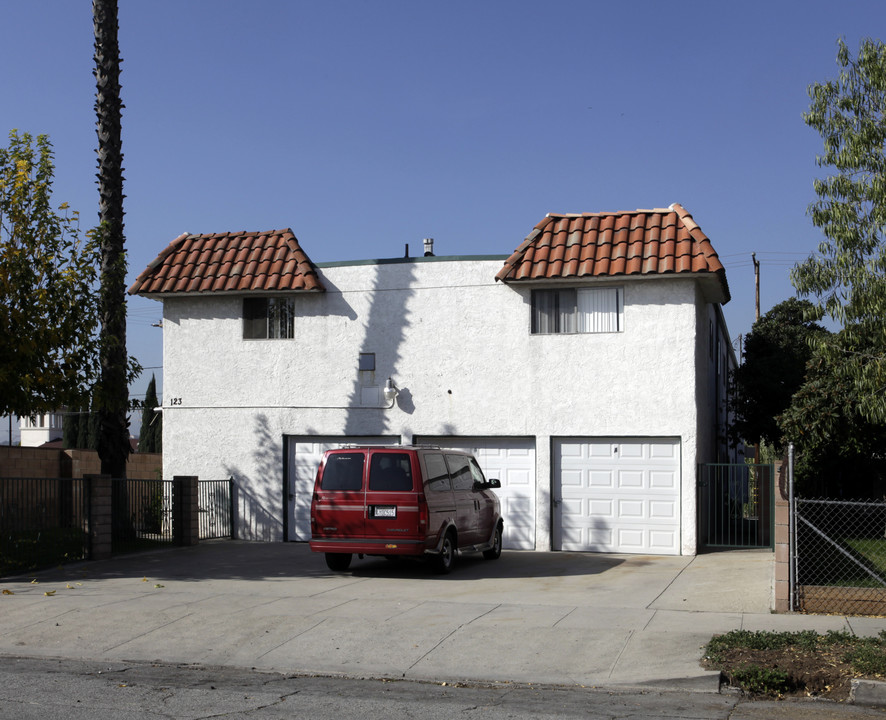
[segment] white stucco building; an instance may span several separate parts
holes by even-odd
[[[59,412],[38,414],[33,417],[19,417],[20,431],[20,443],[22,447],[38,447],[46,443],[62,439],[63,433],[63,414]]]
[[[506,548],[688,554],[696,552],[696,477],[698,464],[729,459],[725,440],[727,372],[735,361],[719,305],[730,299],[724,271],[710,243],[686,211],[676,204],[665,210],[546,217],[511,257],[428,257],[312,264],[289,230],[260,234],[189,235],[176,239],[138,279],[129,291],[162,300],[164,339],[164,476],[192,474],[208,479],[233,476],[237,487],[237,537],[272,541],[308,539],[310,492],[322,450],[343,442],[428,443],[472,449],[489,477],[500,478]],[[399,393],[388,403],[383,391],[389,377]]]

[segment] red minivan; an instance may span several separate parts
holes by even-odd
[[[328,568],[337,571],[348,570],[354,554],[393,557],[408,556],[429,558],[438,572],[449,573],[458,552],[483,552],[486,559],[497,559],[501,554],[503,525],[498,497],[491,489],[502,487],[497,479],[486,480],[477,462],[470,453],[425,446],[362,446],[329,450],[325,454],[317,472],[311,508],[311,550],[325,553]]]

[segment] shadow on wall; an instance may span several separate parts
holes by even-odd
[[[411,414],[414,410],[412,395],[406,391],[411,379],[398,375],[398,361],[402,359],[401,348],[407,331],[412,325],[407,307],[409,299],[415,294],[412,286],[415,276],[415,262],[401,262],[377,265],[369,309],[364,324],[364,336],[358,353],[376,353],[376,369],[368,378],[364,371],[360,371],[354,356],[355,373],[344,430],[344,435],[383,435],[391,431],[392,421],[391,412],[396,412],[396,408]],[[400,391],[391,410],[383,406],[369,408],[363,405],[363,389],[369,384],[381,387],[390,376]],[[396,278],[397,289],[392,291],[382,285],[382,278]]]
[[[278,541],[282,539],[283,526],[278,510],[282,505],[283,500],[281,496],[282,481],[281,470],[282,446],[279,436],[272,433],[266,413],[259,413],[254,416],[255,449],[252,454],[254,471],[251,475],[243,472],[236,466],[225,465],[225,471],[234,479],[236,499],[235,507],[237,515],[234,519],[237,539],[264,541]]]

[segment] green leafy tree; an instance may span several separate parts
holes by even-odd
[[[101,257],[99,314],[101,321],[101,378],[96,395],[100,424],[98,448],[102,473],[125,478],[127,458],[130,452],[128,412],[129,406],[127,378],[131,370],[126,351],[126,316],[125,287],[126,263],[123,212],[123,159],[121,133],[122,104],[120,90],[120,56],[118,40],[118,9],[116,0],[93,0],[95,78],[97,88],[95,106],[97,117],[98,155],[98,178],[100,201],[98,237]]]
[[[886,422],[886,322],[886,237],[886,152],[886,47],[882,42],[864,39],[854,59],[844,41],[838,41],[837,61],[840,68],[838,79],[810,86],[811,105],[804,117],[805,123],[819,132],[824,140],[824,153],[817,158],[818,165],[834,173],[814,183],[818,199],[809,210],[813,223],[825,236],[816,253],[792,270],[792,281],[801,297],[812,297],[821,312],[837,321],[843,328],[840,342],[819,342],[816,353],[837,380],[850,382],[858,396],[857,411],[871,422]],[[850,349],[864,345],[864,351]]]
[[[827,331],[812,319],[816,316],[815,307],[808,301],[791,298],[775,306],[754,324],[750,333],[746,336],[743,351],[743,364],[733,372],[730,405],[734,419],[732,430],[733,439],[752,443],[760,440],[777,448],[781,447],[782,432],[776,419],[790,406],[792,397],[804,382],[807,363],[812,355],[811,339],[828,335]]]
[[[805,381],[793,396],[791,404],[778,419],[780,431],[795,444],[795,471],[798,489],[803,495],[851,498],[882,498],[886,490],[886,456],[882,453],[886,445],[886,425],[868,419],[860,410],[861,399],[852,379],[834,371],[829,358],[840,353],[870,353],[870,339],[857,327],[850,332],[842,331],[827,338],[828,351],[816,350],[807,366]]]
[[[156,380],[153,374],[146,393],[142,415],[142,421],[139,438],[139,452],[152,453],[162,453],[162,414],[154,411],[159,405],[156,389]]]
[[[66,405],[77,407],[87,398],[98,369],[97,316],[94,290],[97,274],[97,249],[92,239],[81,240],[77,213],[64,204],[60,206],[61,215],[52,209],[51,198],[54,169],[52,146],[46,135],[18,134],[14,129],[9,136],[9,146],[0,151],[0,320],[0,414],[31,416],[56,410]]]

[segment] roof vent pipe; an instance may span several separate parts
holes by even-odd
[[[434,238],[423,238],[424,252],[424,257],[434,256],[433,248],[434,242]]]
[[[407,242],[405,245],[405,253],[404,257],[407,258],[409,258],[409,245]]]

